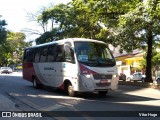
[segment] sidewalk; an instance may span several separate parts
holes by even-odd
[[[158,89],[160,90],[160,84],[153,83],[149,83],[137,82],[129,82],[119,81],[119,84],[124,85],[138,86],[143,87],[151,88]]]

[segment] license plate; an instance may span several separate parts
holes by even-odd
[[[100,80],[100,83],[108,83],[108,80]]]

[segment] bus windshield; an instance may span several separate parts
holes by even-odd
[[[115,66],[116,63],[114,58],[111,53],[106,44],[94,42],[85,42],[81,41],[83,42],[75,42],[75,49],[77,58],[79,62],[89,66],[98,67],[108,67]]]

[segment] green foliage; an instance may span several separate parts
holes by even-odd
[[[62,4],[57,5],[49,9],[44,11],[42,15],[40,15],[38,19],[46,23],[50,20],[54,21],[54,23],[60,24],[49,32],[45,33],[38,39],[35,41],[39,44],[46,42],[51,41],[51,37],[58,38],[77,37],[81,37],[101,40],[114,45],[115,46],[120,45],[122,50],[131,51],[137,48],[141,48],[145,44],[147,44],[146,64],[147,80],[152,79],[151,75],[152,57],[152,49],[156,42],[154,41],[159,40],[160,26],[160,0],[103,0],[71,0],[73,1],[66,5]]]
[[[86,4],[84,1],[78,0],[80,1],[76,0],[78,1],[74,1],[67,5],[61,4],[57,5],[52,8],[45,11],[43,13],[40,17],[39,15],[39,20],[42,20],[43,22],[47,22],[50,20],[54,21],[60,25],[58,27],[53,29],[50,33],[56,38],[60,38],[77,37],[82,37],[87,38],[96,39],[104,41],[106,40],[106,36],[111,33],[110,32],[102,27],[101,27],[100,23],[97,19],[95,14],[90,8],[90,6],[88,2]],[[43,34],[40,38],[44,37],[43,38],[43,40],[38,38],[37,40],[36,40],[38,44],[46,42],[50,39],[48,35],[47,37],[46,34]]]
[[[148,37],[150,29],[151,31],[153,36],[152,40],[153,42],[153,39],[158,39],[157,36],[160,32],[160,17],[158,12],[160,8],[160,7],[157,3],[156,8],[156,10],[153,10],[153,8],[155,4],[151,4],[157,0],[148,0],[145,4],[144,2],[137,4],[137,5],[136,9],[134,9],[126,14],[121,16],[119,16],[119,33],[116,37],[118,40],[120,37],[121,43],[120,45],[125,49],[129,51],[130,51],[136,48],[140,48],[142,44],[143,43],[147,43],[148,41]],[[126,42],[121,42],[123,41],[128,41]]]
[[[114,31],[109,29],[111,27],[115,28],[116,27],[118,23],[118,19],[119,15],[122,15],[135,8],[137,3],[140,1],[138,0],[71,0],[73,1],[66,5],[64,4],[59,4],[50,8],[46,10],[38,17],[38,21],[42,21],[44,23],[48,23],[51,19],[54,23],[58,23],[59,25],[56,29],[52,27],[52,29],[50,33],[56,38],[78,37],[82,37],[87,38],[96,39],[117,45],[117,42],[113,40]],[[41,37],[36,40],[38,44],[39,44],[50,41],[50,36],[51,35],[47,36],[48,32],[47,33],[42,35]]]
[[[21,63],[22,59],[23,49],[28,46],[30,45],[24,41],[26,36],[25,35],[24,33],[16,32],[10,32],[6,30],[5,26],[7,25],[5,20],[0,20],[0,66],[8,66],[12,64],[17,64]]]
[[[54,40],[60,39],[60,35],[58,38],[58,33],[57,31],[59,31],[55,28],[56,29],[52,29],[52,31],[43,33],[43,35],[41,35],[38,39],[37,37],[36,42],[37,46],[39,44],[50,42]],[[55,37],[56,35],[57,37]]]
[[[10,50],[7,57],[8,61],[7,65],[8,63],[8,65],[13,64],[20,64],[22,61],[23,52],[25,47],[29,46],[30,44],[24,41],[26,37],[24,33],[18,32],[8,32],[7,37],[8,49]]]
[[[152,69],[153,69],[158,65],[160,65],[160,53],[158,52],[154,49],[153,51],[152,58]],[[144,56],[144,59],[140,61],[140,67],[141,69],[145,69],[146,67],[146,53]]]
[[[5,28],[6,24],[7,25],[5,20],[1,20],[0,18],[0,44],[2,45],[6,40],[7,32]]]
[[[154,55],[152,59],[152,63],[155,68],[156,65],[160,65],[160,53],[158,53]]]
[[[146,66],[146,78],[147,82],[152,82],[151,68],[153,63],[152,60],[153,53],[152,51],[154,43],[155,45],[155,40],[159,40],[159,38],[158,36],[160,32],[160,13],[159,15],[160,5],[159,0],[148,0],[144,2],[140,2],[137,4],[135,9],[132,9],[127,13],[123,15],[120,15],[119,18],[117,34],[113,36],[114,40],[115,41],[119,41],[118,43],[121,47],[127,51],[132,51],[132,50],[137,48],[141,48],[143,43],[147,44]]]
[[[6,60],[7,54],[6,54],[8,51],[7,47],[8,45],[6,41],[7,36],[7,32],[5,28],[6,24],[7,25],[5,20],[1,20],[0,18],[0,65],[2,65],[2,63],[5,63],[7,59]]]
[[[139,65],[141,69],[145,69],[146,67],[146,59],[144,59],[140,61]]]

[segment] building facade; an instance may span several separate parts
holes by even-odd
[[[112,52],[113,52],[114,58],[115,56],[117,63],[116,61],[117,65],[119,74],[122,74],[120,73],[127,75],[125,76],[129,76],[131,75],[135,72],[145,72],[141,69],[140,65],[140,61],[144,60],[144,53],[143,51],[138,49],[134,50],[130,53],[129,53],[125,51],[122,53],[119,52],[120,47],[115,48],[110,45],[111,46],[109,46]]]

